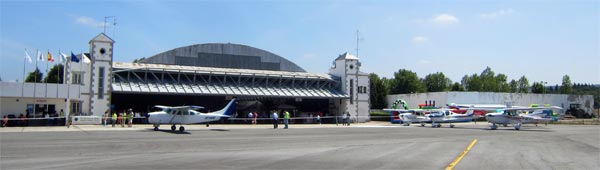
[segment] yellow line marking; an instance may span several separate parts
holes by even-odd
[[[477,142],[477,139],[474,139],[471,143],[457,158],[444,169],[447,170],[453,170],[454,168],[462,159],[470,150]]]

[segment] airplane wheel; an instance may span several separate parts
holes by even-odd
[[[421,127],[424,127],[426,125],[422,123],[421,122]]]
[[[209,127],[209,124],[207,122],[206,127]]]
[[[436,126],[439,127],[437,128],[441,127],[441,124],[440,124]]]
[[[182,126],[180,126],[179,130],[180,132],[184,132],[185,128]]]
[[[493,124],[490,126],[491,130],[496,130],[497,128],[498,127],[494,124]]]
[[[175,131],[176,130],[176,126],[174,125],[172,125],[171,128],[172,131]]]
[[[507,124],[503,124],[504,127],[507,127]]]
[[[521,124],[516,124],[515,126],[515,130],[520,130],[520,128]]]
[[[451,124],[450,127],[451,128],[452,128],[456,125]]]
[[[158,131],[159,129],[159,128],[155,126],[154,129],[154,131]]]

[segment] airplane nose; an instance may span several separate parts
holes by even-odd
[[[487,117],[494,117],[493,114],[487,113],[489,114],[484,115]]]

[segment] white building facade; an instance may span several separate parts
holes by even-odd
[[[59,113],[63,110],[65,117],[71,114],[82,115],[89,115],[100,116],[109,110],[110,103],[111,71],[112,70],[113,48],[114,41],[104,34],[101,33],[89,42],[90,47],[89,55],[90,63],[85,63],[82,54],[78,55],[79,62],[71,62],[63,63],[65,66],[65,80],[63,84],[41,83],[28,83],[0,82],[0,112],[4,115],[12,114],[16,116],[29,113],[31,117],[40,117],[47,113]]]
[[[349,53],[344,53],[335,59],[332,67],[329,71],[330,74],[341,78],[341,87],[342,91],[349,95],[350,99],[341,99],[340,102],[335,104],[339,109],[339,113],[350,113],[354,120],[361,122],[365,122],[370,120],[369,114],[370,110],[370,91],[369,74],[360,71],[361,63],[357,57]]]

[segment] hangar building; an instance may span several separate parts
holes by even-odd
[[[197,44],[173,49],[152,56],[137,63],[113,62],[113,46],[115,42],[109,37],[102,33],[90,40],[90,51],[86,54],[91,60],[90,64],[70,62],[66,64],[66,80],[64,84],[0,82],[2,105],[1,114],[21,114],[26,107],[29,112],[38,114],[42,112],[63,109],[69,114],[100,116],[110,109],[120,111],[131,108],[137,112],[147,113],[155,105],[202,105],[208,110],[222,108],[230,98],[239,97],[238,108],[239,115],[249,112],[256,112],[267,114],[273,111],[289,110],[296,118],[322,112],[327,116],[339,115],[346,112],[350,113],[355,121],[363,122],[368,120],[369,106],[369,83],[368,74],[361,72],[359,58],[348,53],[344,53],[336,58],[328,74],[309,73],[291,61],[267,51],[244,45],[225,43]]]

